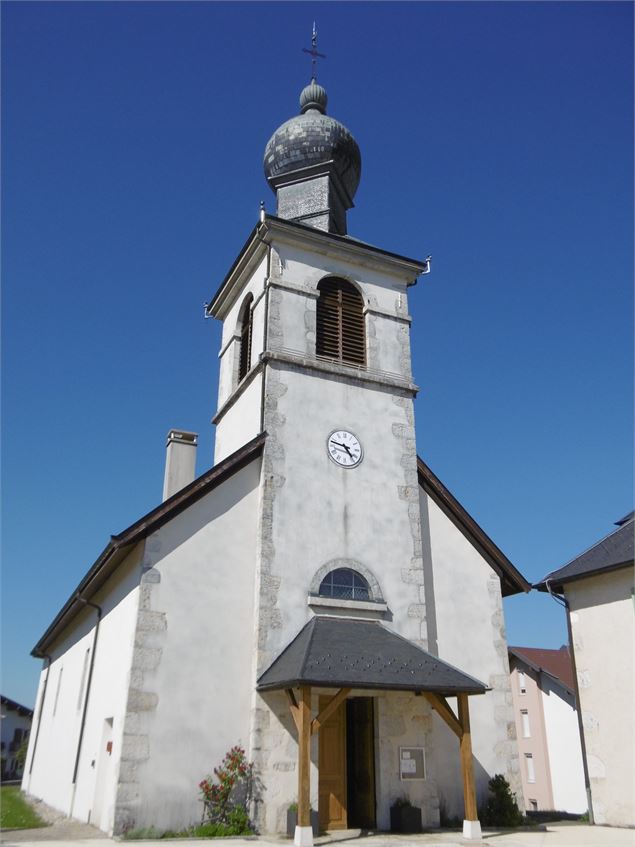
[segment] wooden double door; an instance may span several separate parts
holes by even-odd
[[[359,697],[345,700],[321,728],[319,734],[319,822],[321,831],[350,828],[373,829],[376,824],[375,797],[375,762],[373,697]],[[320,697],[320,710],[329,702],[329,697]]]

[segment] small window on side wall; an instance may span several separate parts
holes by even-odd
[[[248,295],[243,304],[240,315],[240,343],[239,360],[238,383],[242,381],[250,369],[251,361],[252,330],[253,326],[253,317],[251,308],[253,300],[252,295]]]
[[[319,589],[319,596],[324,597],[348,600],[369,601],[371,597],[370,589],[368,583],[363,576],[356,571],[346,568],[338,568],[328,573],[324,578]]]
[[[350,364],[364,366],[366,361],[365,350],[365,330],[362,295],[349,281],[335,277],[327,277],[318,284],[319,297],[317,303],[316,326],[316,356]]]

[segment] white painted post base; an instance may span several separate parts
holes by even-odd
[[[482,835],[480,822],[476,820],[477,821],[463,820],[463,838],[468,840],[481,841],[482,839]]]
[[[313,831],[312,826],[305,827],[297,826],[296,824],[294,839],[294,843],[295,847],[313,847]]]

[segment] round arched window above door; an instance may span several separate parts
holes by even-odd
[[[323,597],[350,600],[367,601],[372,599],[369,584],[361,574],[351,568],[336,568],[326,574],[319,587],[318,596]]]

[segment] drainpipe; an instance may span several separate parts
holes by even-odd
[[[574,695],[576,706],[582,756],[584,777],[588,808],[589,824],[594,825],[594,820],[590,779],[588,769],[586,748],[583,724],[575,655],[573,647],[573,637],[570,616],[571,612],[569,603],[564,594],[558,594],[553,591],[547,578],[545,584],[550,595],[553,599],[565,608],[565,613],[567,624],[569,651],[573,669],[574,689]]]
[[[97,617],[91,655],[85,696],[79,735],[72,780],[73,792],[69,814],[72,815],[75,796],[76,783],[80,757],[83,740],[92,680],[96,649],[100,623],[102,615],[102,610],[100,606],[85,599],[77,594],[77,600],[86,606],[89,606],[95,609],[97,613]]]
[[[40,700],[40,704],[37,727],[33,744],[28,774],[31,775],[35,756],[43,712],[48,682],[52,660],[50,654],[44,654],[44,658],[47,660],[46,675],[43,685],[42,695]]]

